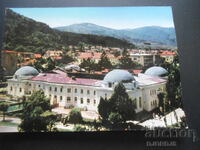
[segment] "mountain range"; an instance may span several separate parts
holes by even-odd
[[[36,53],[42,53],[46,50],[53,49],[67,49],[68,46],[71,45],[79,46],[81,42],[90,45],[99,45],[107,47],[135,48],[135,45],[125,40],[121,40],[121,39],[109,36],[96,35],[92,34],[83,34],[68,32],[64,32],[53,29],[46,24],[41,22],[36,21],[32,19],[21,15],[15,12],[10,9],[6,9],[5,20],[5,32],[4,41],[3,45],[4,49],[19,51],[30,51]]]
[[[74,24],[66,26],[56,27],[55,29],[62,31],[66,31],[75,33],[88,34],[98,35],[109,36],[121,39],[126,40],[134,44],[144,43],[145,42],[156,43],[161,45],[176,46],[176,40],[175,29],[172,27],[168,27],[153,26],[149,26],[132,29],[114,29],[90,23],[82,23],[78,24]]]

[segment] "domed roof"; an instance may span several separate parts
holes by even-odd
[[[110,72],[104,77],[104,81],[109,82],[113,82],[111,83],[116,82],[126,81],[130,81],[134,80],[134,78],[132,74],[127,71],[119,69],[114,69],[116,70],[113,70]]]
[[[15,72],[15,75],[22,76],[35,76],[39,74],[39,72],[33,67],[29,66],[25,66],[20,68]]]
[[[162,67],[158,66],[153,66],[155,67],[151,67],[146,70],[144,74],[152,76],[162,76],[168,73],[168,71]]]

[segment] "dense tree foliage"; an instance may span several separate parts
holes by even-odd
[[[126,49],[125,49],[122,54],[122,56],[119,60],[119,62],[118,66],[123,69],[142,69],[142,66],[136,62],[132,61],[132,60],[129,55],[129,54]]]
[[[109,69],[113,68],[113,67],[105,52],[104,51],[101,55],[100,61],[98,63],[98,68],[100,71],[104,69]]]
[[[56,62],[51,58],[49,57],[45,59],[44,58],[40,58],[39,60],[34,63],[34,67],[38,70],[42,72],[46,72],[50,71],[54,69],[56,65]]]
[[[25,100],[23,102],[23,109],[21,117],[22,122],[21,123],[19,126],[20,131],[31,132],[42,132],[52,131],[52,127],[53,127],[56,119],[56,115],[49,112],[51,112],[50,100],[45,96],[43,91],[39,90],[41,91],[36,91],[29,97]]]
[[[166,85],[167,93],[167,97],[169,100],[171,104],[171,106],[176,108],[178,107],[182,107],[182,93],[180,77],[180,67],[179,63],[178,54],[174,59],[174,61],[173,61],[168,69],[169,73],[168,77],[168,81]]]
[[[89,72],[93,70],[94,71],[98,70],[98,65],[99,64],[95,63],[95,61],[89,58],[87,59],[83,59],[83,60],[79,66],[80,66],[80,67],[85,69]]]
[[[83,47],[83,43],[94,45],[99,45],[111,47],[133,47],[134,45],[122,40],[116,38],[103,36],[89,35],[83,34],[79,34],[67,32],[62,32],[51,28],[47,25],[43,23],[37,22],[33,20],[18,14],[9,9],[6,10],[5,31],[4,49],[9,49],[19,51],[29,51],[37,53],[42,53],[43,50],[52,49],[64,49],[70,45],[79,45],[81,51]]]
[[[105,121],[108,119],[110,113],[111,105],[110,100],[109,102],[107,98],[104,99],[102,96],[100,99],[100,101],[98,107],[98,112],[101,117],[102,120]]]
[[[101,98],[98,108],[99,113],[102,119],[103,120],[107,120],[111,122],[111,123],[115,123],[120,122],[124,123],[128,120],[134,120],[135,118],[135,108],[136,110],[135,102],[131,99],[129,97],[123,84],[124,83],[119,83],[119,84],[115,86],[113,95],[112,95],[110,99],[106,100],[106,99]]]
[[[71,110],[68,117],[68,122],[75,124],[83,123],[82,122],[83,120],[80,110],[76,108],[75,108]]]
[[[174,59],[172,63],[165,62],[164,59],[161,65],[163,67],[168,70],[168,80],[166,86],[166,93],[162,93],[158,94],[159,102],[159,104],[161,108],[161,112],[163,113],[167,112],[171,110],[173,110],[180,107],[182,108],[183,107],[182,96],[182,91],[180,77],[180,67],[179,63],[178,54]]]

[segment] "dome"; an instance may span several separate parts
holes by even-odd
[[[39,74],[39,72],[33,67],[29,66],[25,66],[20,68],[15,72],[15,75],[22,76],[35,76]]]
[[[111,83],[116,82],[126,81],[130,81],[134,80],[134,78],[132,74],[127,71],[118,69],[114,69],[116,70],[113,70],[107,74],[104,78],[104,81],[109,82],[113,82]]]
[[[169,72],[167,70],[163,68],[158,66],[153,66],[155,67],[151,67],[146,70],[144,74],[152,76],[162,76],[167,74]]]

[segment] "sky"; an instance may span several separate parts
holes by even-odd
[[[115,29],[131,29],[139,27],[148,26],[174,27],[172,11],[171,7],[69,7],[67,8],[12,8],[12,10],[22,15],[47,24],[51,27],[67,26],[67,25],[83,23],[93,23],[98,25],[107,27]]]

